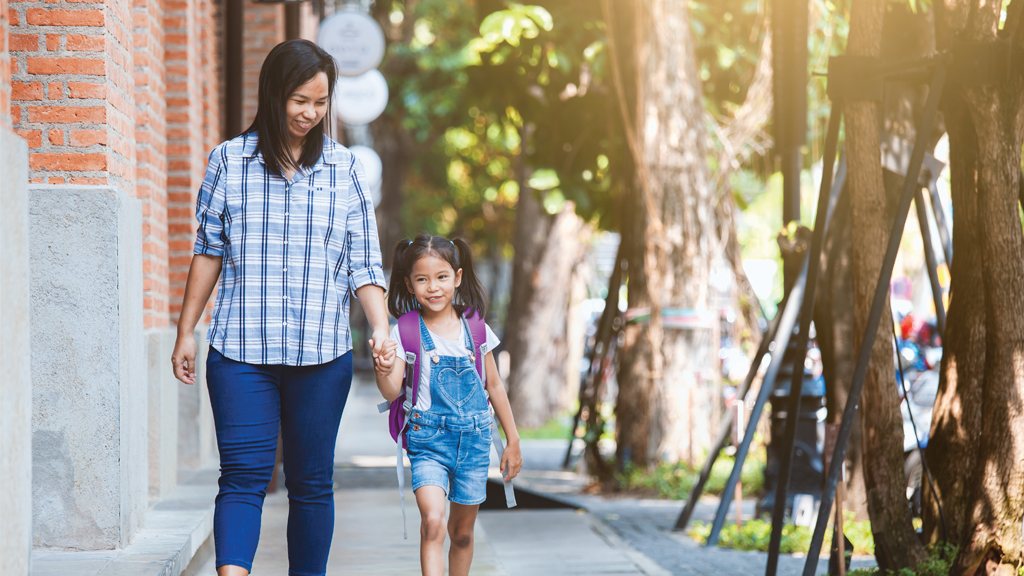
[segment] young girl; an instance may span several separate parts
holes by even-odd
[[[506,481],[516,477],[522,465],[519,437],[507,397],[491,352],[499,341],[490,328],[486,326],[486,343],[481,349],[485,363],[485,382],[481,382],[474,363],[470,331],[463,315],[468,308],[484,314],[486,294],[474,273],[470,248],[465,240],[423,235],[401,242],[395,247],[388,299],[389,312],[397,318],[416,308],[420,313],[420,383],[407,434],[408,453],[412,470],[412,485],[422,520],[420,557],[423,576],[442,576],[445,571],[443,548],[445,533],[445,496],[452,502],[447,531],[451,539],[449,558],[451,576],[468,576],[473,554],[473,530],[479,506],[485,499],[491,440],[492,417],[487,397],[509,441],[499,464]],[[398,398],[402,390],[406,357],[396,325],[381,353],[375,356],[376,385],[388,402]]]

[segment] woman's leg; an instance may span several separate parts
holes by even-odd
[[[420,551],[421,568],[423,576],[443,576],[445,568],[443,547],[445,535],[445,511],[446,505],[445,492],[441,487],[433,485],[423,485],[415,491],[416,499],[421,518],[420,538],[421,536]]]
[[[333,472],[335,446],[341,418],[350,388],[352,376],[352,356],[350,352],[329,363],[305,367],[287,367],[283,369],[281,390],[282,412],[281,425],[283,445],[285,483],[289,497],[288,540],[290,576],[321,576],[325,574],[334,528]]]
[[[215,423],[221,466],[221,473],[214,517],[214,533],[218,573],[222,576],[248,573],[251,569],[260,534],[262,507],[275,462],[280,415],[280,401],[276,376],[272,369],[229,360],[211,347],[207,363],[207,382]]]
[[[448,525],[448,533],[450,537],[451,545],[449,555],[449,576],[468,576],[473,557],[474,545],[474,527],[477,516],[479,505],[465,505],[452,503]]]

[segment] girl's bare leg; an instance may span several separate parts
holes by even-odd
[[[452,503],[450,518],[448,522],[448,533],[450,537],[451,545],[449,554],[450,576],[468,576],[473,558],[474,546],[474,528],[479,506],[475,505],[469,506]]]
[[[420,553],[421,567],[423,576],[444,576],[445,566],[443,549],[445,534],[445,520],[446,502],[444,490],[437,486],[425,485],[415,491],[416,498],[421,518],[420,537],[421,535]]]
[[[232,565],[221,565],[217,570],[217,576],[249,576],[249,571],[241,567]]]

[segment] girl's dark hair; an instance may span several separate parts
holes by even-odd
[[[266,58],[261,69],[258,88],[258,109],[252,124],[244,133],[256,132],[258,136],[257,151],[262,153],[265,164],[272,173],[283,175],[282,167],[289,166],[294,168],[314,166],[321,156],[326,125],[330,125],[331,105],[337,75],[335,62],[332,56],[314,43],[303,39],[295,39],[280,43],[274,47]],[[327,110],[323,119],[309,131],[305,140],[302,153],[297,165],[293,162],[287,146],[288,124],[286,108],[289,97],[300,87],[314,78],[320,72],[326,73],[328,81],[328,97]]]
[[[452,240],[443,237],[422,234],[411,240],[403,240],[396,245],[392,261],[392,267],[388,297],[388,309],[392,316],[397,318],[410,311],[419,308],[419,304],[414,295],[407,287],[406,280],[411,274],[413,266],[418,260],[426,256],[435,256],[449,263],[454,271],[463,270],[461,285],[455,289],[453,306],[460,317],[469,309],[475,310],[481,318],[485,315],[487,297],[486,292],[474,271],[471,247],[466,240],[459,238]]]

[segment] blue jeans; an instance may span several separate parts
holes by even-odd
[[[325,364],[310,366],[256,365],[233,361],[211,347],[207,362],[207,381],[215,422],[221,468],[214,520],[216,566],[235,565],[251,570],[259,538],[262,506],[274,467],[279,427],[283,439],[284,473],[289,502],[288,529],[289,576],[321,576],[325,574],[334,526],[333,476],[334,452],[340,422],[352,380],[352,352]]]

